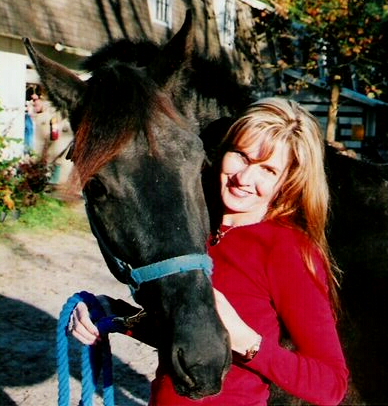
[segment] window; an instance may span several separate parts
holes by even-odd
[[[151,20],[159,24],[164,25],[170,28],[172,27],[172,0],[149,0],[148,2],[151,16]]]
[[[215,14],[217,19],[218,29],[220,40],[221,45],[225,47],[230,49],[234,47],[235,26],[236,10],[235,0],[213,0]]]

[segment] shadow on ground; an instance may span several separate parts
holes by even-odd
[[[24,302],[0,295],[0,388],[0,406],[18,406],[4,391],[4,387],[30,386],[38,384],[52,377],[56,372],[56,332],[57,320],[47,313]],[[147,403],[150,383],[147,377],[137,372],[122,362],[115,356],[113,362],[114,366],[116,403],[122,406],[139,406]],[[72,339],[70,345],[70,368],[73,377],[80,381],[80,352],[81,346]]]

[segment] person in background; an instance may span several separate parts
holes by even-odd
[[[73,136],[68,119],[55,109],[49,101],[45,97],[43,88],[37,84],[30,84],[26,91],[25,139],[25,152],[41,157],[47,161],[51,168],[52,172],[49,183],[56,186],[60,183],[66,181],[72,169],[72,163],[66,160],[66,152],[73,139]]]
[[[25,104],[25,122],[24,145],[24,150],[26,154],[34,150],[35,146],[35,124],[33,119],[32,114],[31,98],[34,93],[33,87],[29,87],[26,89]]]
[[[159,364],[151,391],[150,406],[252,406],[267,405],[270,393],[270,381],[291,394],[315,405],[335,405],[340,403],[347,391],[348,371],[336,327],[336,316],[338,309],[336,266],[331,257],[325,234],[328,211],[329,197],[323,162],[324,155],[323,136],[317,120],[306,110],[294,101],[274,97],[263,99],[250,106],[231,126],[221,143],[214,167],[219,172],[220,196],[223,206],[222,218],[217,232],[209,237],[208,250],[214,264],[212,279],[217,309],[230,335],[234,361],[219,394],[196,400],[183,397],[176,393],[171,379],[163,364]],[[80,303],[73,312],[71,333],[84,344],[94,344],[100,333],[90,319],[86,305]],[[281,342],[285,337],[291,340],[292,348],[284,347]],[[114,307],[117,302],[105,297]]]
[[[33,93],[31,96],[31,100],[33,104],[33,110],[35,114],[43,113],[46,107],[41,97],[41,93],[39,89],[38,91]]]
[[[41,157],[51,145],[51,119],[56,114],[55,110],[48,101],[43,100],[42,90],[39,85],[34,85],[30,91],[31,93],[29,98],[28,107],[29,114],[34,122],[35,132],[34,152]]]

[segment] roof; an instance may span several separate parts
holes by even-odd
[[[363,94],[347,88],[341,88],[341,96],[348,99],[367,106],[374,107],[380,106],[381,107],[388,107],[388,103],[384,102],[380,100],[371,98]],[[293,69],[286,69],[284,73],[296,79],[300,79],[311,85],[315,86],[323,90],[329,91],[329,88],[327,82],[312,77],[307,75],[303,75],[302,73],[297,71]]]
[[[261,1],[257,0],[239,0],[247,4],[253,8],[255,8],[259,10],[266,10],[271,11],[271,12],[275,10],[273,7]]]
[[[36,43],[52,46],[57,43],[80,50],[94,50],[112,38],[122,37],[126,35],[132,38],[137,37],[143,33],[147,38],[155,38],[150,20],[147,2],[127,2],[125,7],[119,8],[120,2],[110,2],[83,0],[70,1],[66,0],[39,0],[32,2],[28,0],[1,0],[0,9],[0,38],[19,39],[24,36],[29,37]]]

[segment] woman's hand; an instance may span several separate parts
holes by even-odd
[[[220,317],[230,335],[232,350],[244,356],[253,346],[258,346],[261,341],[261,336],[245,323],[240,317],[230,303],[222,293],[213,288],[216,302],[216,307]]]
[[[89,316],[89,310],[84,302],[79,302],[75,308],[72,314],[69,325],[69,330],[74,337],[84,344],[89,345],[95,344],[100,338],[99,332],[96,326],[94,325]]]

